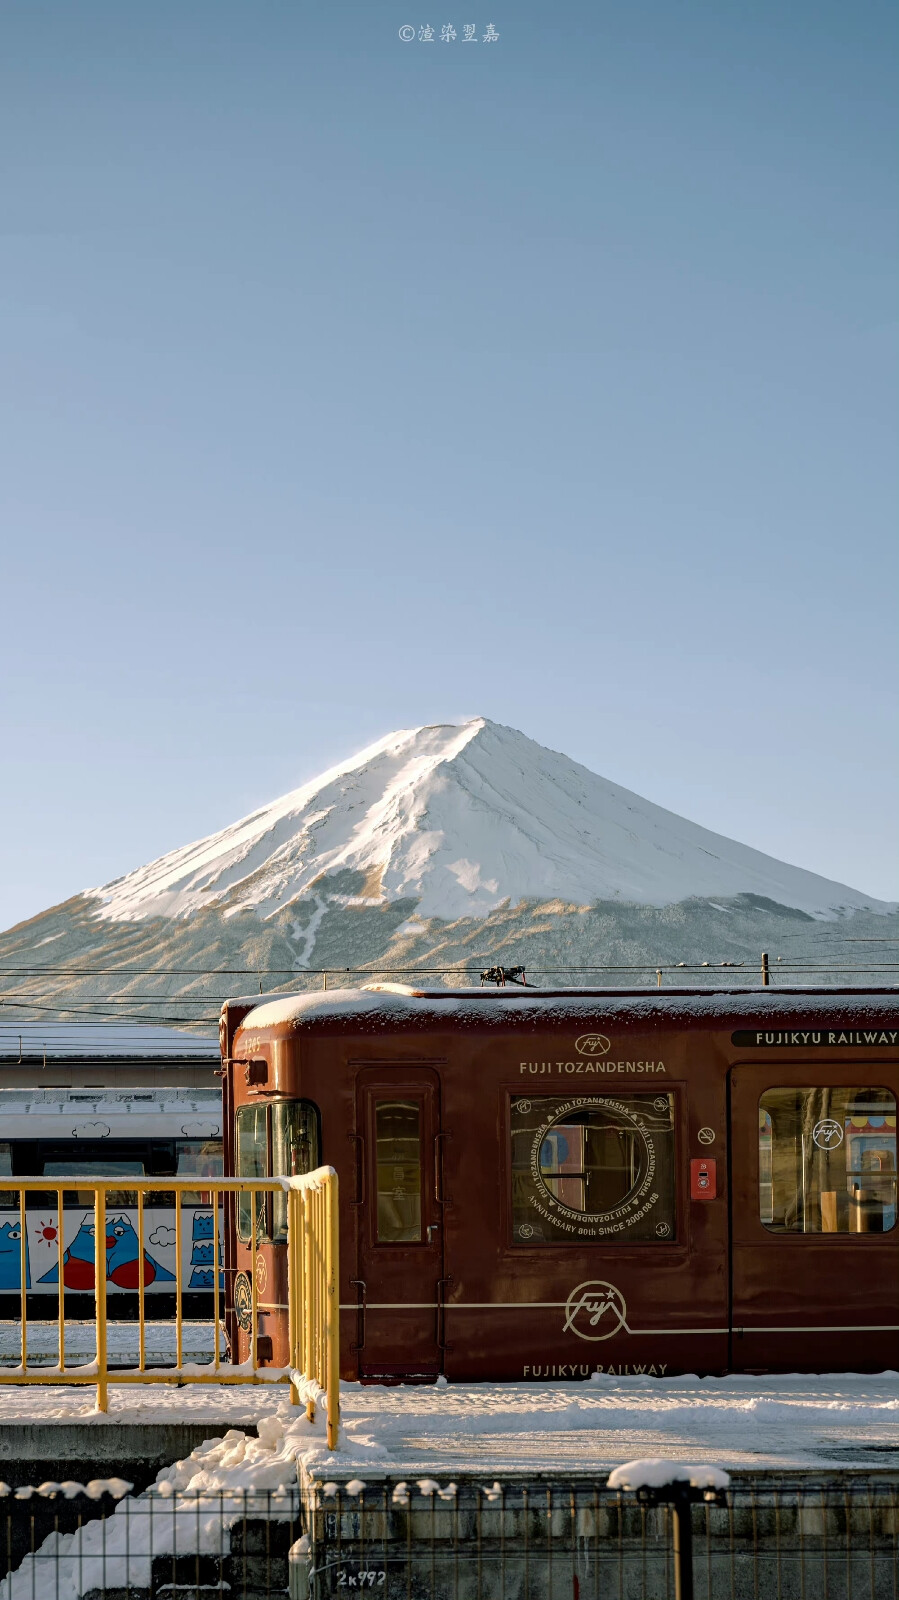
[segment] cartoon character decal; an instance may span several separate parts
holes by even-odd
[[[127,1216],[121,1215],[107,1222],[107,1276],[109,1281],[122,1288],[135,1289],[139,1287],[139,1241],[135,1230]],[[175,1282],[175,1275],[155,1259],[144,1248],[144,1287],[154,1282]]]
[[[77,1234],[65,1251],[63,1257],[63,1279],[64,1287],[75,1290],[93,1290],[95,1285],[94,1279],[95,1265],[95,1231],[93,1214],[87,1214],[83,1218]],[[58,1283],[58,1263],[54,1262],[51,1268],[39,1279],[39,1283]]]
[[[127,1216],[121,1215],[107,1219],[105,1244],[106,1274],[108,1282],[124,1289],[138,1289],[139,1267],[139,1245],[135,1229]],[[84,1216],[77,1234],[63,1254],[63,1282],[65,1288],[76,1290],[93,1290],[95,1286],[95,1232],[93,1215],[89,1213]],[[156,1282],[175,1282],[175,1276],[144,1249],[144,1287]],[[58,1282],[58,1269],[56,1263],[40,1278],[39,1283],[51,1284]]]
[[[214,1285],[214,1212],[194,1212],[192,1235],[191,1274],[187,1287],[191,1289],[212,1289]],[[223,1274],[220,1268],[220,1288],[223,1288]]]
[[[0,1290],[21,1289],[21,1242],[22,1236],[21,1223],[18,1219],[14,1221],[5,1221],[0,1228]],[[31,1289],[30,1262],[26,1232],[25,1249],[25,1289]]]

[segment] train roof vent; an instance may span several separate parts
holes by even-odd
[[[400,983],[385,982],[377,983],[362,985],[364,992],[397,994],[409,997],[422,998],[426,997],[425,992]]]

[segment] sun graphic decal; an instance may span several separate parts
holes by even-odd
[[[51,1222],[39,1222],[35,1230],[38,1240],[45,1243],[50,1246],[56,1242],[58,1235],[58,1230],[56,1225]]]

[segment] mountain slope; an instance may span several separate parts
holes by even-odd
[[[100,918],[117,922],[190,916],[214,907],[227,917],[247,908],[266,919],[309,896],[340,896],[348,905],[414,901],[419,917],[447,920],[488,915],[506,903],[555,898],[585,906],[606,900],[660,907],[685,900],[750,894],[827,919],[848,911],[890,909],[886,904],[704,829],[598,776],[565,756],[545,749],[516,731],[479,718],[462,725],[434,726],[394,733],[302,787],[230,826],[88,893]]]
[[[391,975],[443,971],[451,984],[496,963],[527,966],[529,978],[545,985],[654,985],[661,967],[664,983],[721,984],[717,964],[744,968],[727,976],[742,985],[757,983],[761,950],[769,951],[777,983],[894,982],[895,972],[882,961],[899,932],[895,908],[712,833],[648,802],[511,730],[478,718],[461,726],[428,727],[395,733],[311,782],[225,829],[0,933],[1,1014],[11,1028],[21,1018],[97,1021],[135,1018],[214,1028],[219,1004],[228,994],[322,984],[322,970]]]

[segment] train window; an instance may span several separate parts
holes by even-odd
[[[145,1168],[142,1160],[62,1160],[46,1159],[43,1164],[43,1176],[63,1179],[75,1176],[82,1178],[114,1178],[145,1177]],[[96,1192],[90,1189],[68,1191],[63,1199],[66,1206],[93,1207]],[[135,1192],[124,1187],[122,1189],[105,1191],[107,1208],[133,1205]]]
[[[273,1102],[271,1106],[271,1171],[274,1175],[286,1177],[304,1175],[314,1170],[320,1164],[320,1147],[318,1109],[312,1102],[303,1100]],[[287,1195],[283,1190],[273,1192],[273,1236],[276,1241],[283,1241],[287,1235]]]
[[[64,1190],[64,1209],[81,1209],[94,1205],[93,1189],[69,1187],[71,1177],[102,1178],[169,1176],[175,1172],[173,1141],[124,1140],[105,1137],[101,1139],[31,1140],[13,1141],[11,1149],[14,1176],[45,1177]],[[43,1209],[56,1203],[56,1193],[30,1191],[25,1202],[28,1209]],[[121,1190],[108,1190],[108,1203],[124,1206],[135,1204],[135,1191],[123,1183]],[[171,1206],[172,1194],[144,1192],[147,1207]]]
[[[512,1224],[514,1242],[531,1245],[590,1239],[626,1242],[672,1243],[676,1237],[673,1094],[625,1094],[566,1098],[542,1096],[511,1101],[512,1182]]]
[[[223,1155],[221,1139],[200,1141],[178,1141],[176,1145],[177,1161],[176,1175],[180,1178],[205,1178],[221,1176],[223,1172]],[[210,1205],[211,1201],[210,1190],[182,1190],[181,1199],[182,1206]]]
[[[885,1233],[895,1227],[897,1199],[896,1097],[886,1088],[829,1087],[769,1088],[759,1102],[759,1194],[761,1222],[774,1233],[833,1234]]]
[[[421,1104],[416,1101],[385,1100],[375,1102],[376,1170],[377,1174],[377,1238],[379,1243],[408,1243],[421,1241]]]
[[[11,1147],[8,1141],[0,1141],[0,1177],[12,1177],[12,1166]],[[10,1191],[0,1193],[0,1209],[10,1209],[18,1206],[18,1195]]]
[[[236,1173],[237,1177],[262,1178],[267,1175],[267,1108],[263,1103],[239,1107],[236,1118]],[[265,1230],[265,1195],[261,1193],[255,1196],[242,1192],[238,1197],[238,1236],[244,1242],[250,1241],[255,1197],[256,1231],[257,1238],[263,1237]]]

